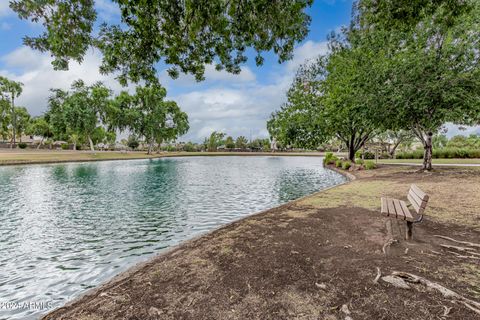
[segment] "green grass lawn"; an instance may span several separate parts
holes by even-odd
[[[480,164],[480,159],[433,159],[433,164]],[[422,163],[423,159],[381,159],[383,160],[378,160],[379,163],[391,164],[394,163]]]

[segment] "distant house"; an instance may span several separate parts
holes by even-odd
[[[29,144],[37,144],[41,142],[42,141],[42,137],[35,136],[31,135],[22,135],[21,137],[17,137],[16,141]]]

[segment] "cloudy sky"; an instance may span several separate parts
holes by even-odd
[[[178,79],[172,80],[166,75],[165,70],[159,70],[159,78],[168,91],[168,98],[177,101],[181,108],[189,114],[191,130],[179,140],[200,141],[214,130],[221,131],[233,136],[243,135],[248,138],[267,137],[266,121],[271,113],[280,107],[285,98],[285,93],[298,66],[306,60],[326,52],[326,35],[349,23],[352,4],[352,0],[317,0],[309,12],[312,17],[311,31],[308,37],[296,47],[293,60],[278,65],[276,55],[267,54],[263,67],[256,67],[252,59],[245,64],[240,75],[234,75],[223,72],[218,72],[211,66],[207,66],[206,81],[198,83],[191,76],[183,75]],[[0,74],[24,83],[24,92],[17,102],[26,107],[32,115],[39,115],[46,111],[49,88],[58,88],[67,89],[74,80],[82,79],[89,84],[100,80],[117,92],[122,89],[113,77],[98,74],[98,68],[101,58],[98,51],[90,50],[81,66],[72,62],[69,71],[56,71],[52,69],[50,56],[23,46],[22,37],[26,35],[35,35],[42,32],[42,27],[27,21],[22,21],[9,9],[7,0],[0,0]],[[108,0],[95,0],[100,19],[108,22],[118,19],[116,7]],[[457,128],[449,126],[449,136],[459,132]],[[466,133],[479,129],[467,128]]]

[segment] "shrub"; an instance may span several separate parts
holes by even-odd
[[[339,159],[335,161],[335,166],[338,168],[342,167],[342,160]]]
[[[28,146],[27,145],[26,143],[22,143],[22,142],[18,144],[18,146],[20,149],[24,149]]]
[[[363,154],[363,159],[375,159],[375,155],[374,153],[369,151],[365,151]]]
[[[363,159],[356,159],[355,162],[356,164],[361,165],[365,162],[364,161]]]
[[[133,135],[132,135],[128,137],[127,144],[128,147],[134,150],[138,148],[140,144],[137,137]]]
[[[61,144],[61,149],[64,150],[68,150],[69,149],[69,145],[65,143]]]
[[[366,170],[371,170],[376,168],[376,164],[372,161],[365,161],[365,164],[364,165]]]
[[[423,151],[421,150],[414,150],[416,151],[406,152],[401,152],[396,154],[396,159],[422,159],[423,157]]]
[[[387,152],[382,152],[379,156],[380,159],[387,159],[391,158],[390,154]]]
[[[443,148],[439,149],[434,149],[432,153],[432,157],[436,159],[440,159],[465,158],[480,158],[480,149],[456,148]],[[398,159],[423,159],[423,150],[414,150],[416,151],[398,153],[396,157]]]
[[[351,162],[349,161],[344,161],[342,164],[342,169],[347,170],[351,167]]]
[[[335,164],[338,159],[336,156],[334,156],[332,152],[327,152],[329,153],[326,153],[324,160],[323,158],[323,163],[326,165],[331,164]]]

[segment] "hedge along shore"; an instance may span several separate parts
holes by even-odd
[[[412,167],[385,167],[376,170],[355,172],[356,180],[243,219],[197,238],[183,243],[135,267],[61,308],[46,315],[44,319],[290,319],[410,319],[435,319],[446,317],[453,319],[473,319],[479,316],[459,300],[443,296],[439,291],[429,290],[421,283],[407,283],[408,289],[401,289],[383,280],[395,271],[407,272],[444,286],[473,301],[480,301],[480,266],[475,257],[480,250],[468,246],[471,258],[454,248],[468,247],[438,236],[447,236],[459,241],[476,242],[480,239],[480,197],[480,170],[472,168],[443,168],[431,173],[423,173]],[[379,214],[380,196],[391,196],[404,198],[412,182],[431,195],[424,222],[414,226],[414,241],[403,241],[404,222],[393,220],[389,229],[387,219]],[[453,192],[452,186],[461,186],[461,192]]]
[[[122,160],[151,159],[170,157],[213,156],[304,156],[323,156],[325,153],[315,152],[277,152],[273,153],[269,152],[168,152],[154,153],[149,155],[144,152],[132,151],[127,152],[105,151],[99,151],[95,152],[87,151],[58,151],[44,150],[40,151],[22,150],[0,150],[0,165],[46,164],[53,163],[81,162]]]

